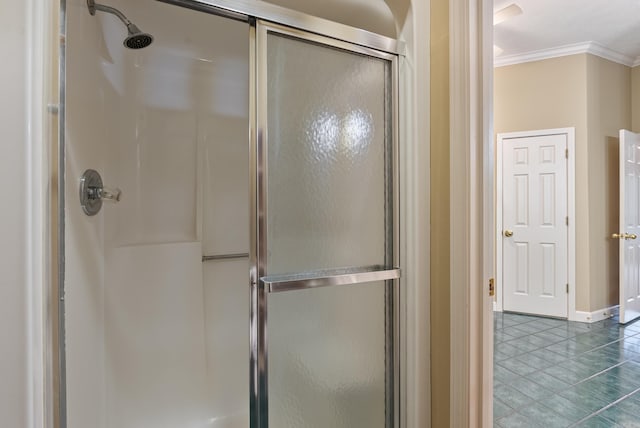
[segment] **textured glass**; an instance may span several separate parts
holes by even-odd
[[[267,271],[270,275],[284,273],[352,266],[385,265],[387,239],[385,235],[386,224],[390,221],[386,202],[388,198],[389,133],[387,116],[390,110],[388,93],[390,74],[388,61],[285,37],[269,33],[268,44],[268,87],[267,250]]]
[[[384,428],[385,421],[385,283],[381,282],[270,294],[268,303],[269,333],[269,427],[278,428]]]

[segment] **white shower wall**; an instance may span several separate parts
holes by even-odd
[[[248,253],[249,198],[248,169],[248,24],[147,0],[109,2],[156,39],[150,47],[136,52],[121,46],[126,30],[114,16],[102,13],[90,17],[84,0],[68,1],[67,71],[66,254],[66,331],[68,427],[248,427],[249,309],[248,260],[200,261],[203,255]],[[100,214],[89,218],[80,209],[77,186],[80,175],[87,167],[99,170],[106,185],[122,189],[122,199],[118,204],[105,203]]]

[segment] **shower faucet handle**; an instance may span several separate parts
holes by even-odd
[[[88,194],[88,198],[92,200],[107,200],[115,202],[119,202],[121,197],[122,191],[118,188],[101,187],[89,186],[87,190]]]
[[[121,198],[122,193],[120,189],[107,187],[103,186],[103,182],[99,173],[92,169],[87,169],[83,174],[80,180],[80,189],[79,193],[81,206],[83,210],[88,216],[92,216],[98,213],[101,209],[103,200],[115,202],[119,202]]]

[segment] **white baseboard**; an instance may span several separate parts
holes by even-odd
[[[575,311],[574,316],[570,320],[580,322],[591,323],[601,321],[612,317],[616,314],[619,306],[616,305],[611,307],[601,309],[591,312]]]

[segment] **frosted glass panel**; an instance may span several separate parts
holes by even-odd
[[[384,428],[385,421],[385,283],[381,282],[273,294],[269,295],[269,426],[280,428]]]
[[[268,40],[268,158],[267,273],[274,274],[352,266],[385,265],[386,223],[390,221],[387,204],[388,192],[389,137],[387,116],[390,112],[389,95],[390,66],[388,61],[269,33]]]

